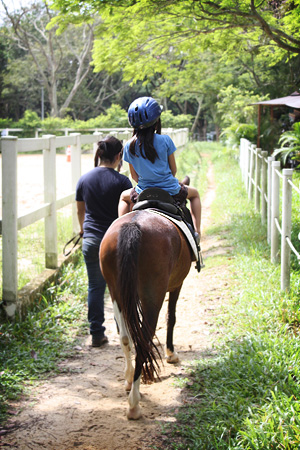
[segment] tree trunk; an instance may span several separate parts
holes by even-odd
[[[91,55],[91,51],[93,43],[93,34],[94,26],[88,25],[83,27],[83,37],[82,41],[85,43],[82,49],[80,54],[73,52],[78,62],[78,66],[73,86],[59,111],[60,116],[64,115],[64,111],[67,109],[82,83],[88,74],[90,70]],[[72,52],[72,47],[70,44],[69,48]]]
[[[197,98],[198,105],[197,112],[195,117],[194,122],[191,129],[191,134],[193,134],[195,132],[198,122],[201,112],[202,105],[203,101],[203,95],[201,98]]]
[[[218,124],[215,124],[216,138],[217,142],[218,140],[219,142],[221,130]]]
[[[168,108],[167,99],[165,96],[162,100],[163,110],[166,111],[167,111]]]

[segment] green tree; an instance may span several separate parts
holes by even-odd
[[[193,134],[197,128],[202,129],[203,137],[206,136],[208,117],[214,117],[214,123],[218,135],[218,113],[216,109],[217,96],[221,88],[233,81],[233,71],[220,62],[220,55],[209,51],[205,51],[200,54],[194,54],[186,55],[187,59],[182,59],[179,65],[174,65],[168,71],[167,75],[159,88],[156,90],[159,95],[169,97],[171,101],[176,102],[184,113],[188,111],[187,105],[192,106],[194,114],[194,120],[190,130]]]
[[[62,116],[68,109],[73,99],[90,71],[91,51],[93,40],[94,24],[86,23],[79,27],[70,26],[61,36],[56,36],[56,28],[48,29],[47,25],[54,16],[54,12],[50,10],[46,1],[42,1],[34,4],[28,8],[22,8],[18,11],[10,12],[5,0],[0,0],[6,13],[6,31],[12,41],[16,42],[19,48],[23,50],[26,59],[31,66],[31,70],[24,75],[28,77],[34,66],[35,81],[45,88],[50,106],[50,115],[55,116]],[[12,63],[12,72],[17,73],[16,69]]]
[[[54,0],[53,5],[60,10],[60,16],[54,20],[60,24],[60,28],[64,29],[68,21],[78,22],[89,18],[96,13],[101,13],[102,22],[98,30],[98,38],[95,43],[94,54],[95,64],[98,69],[106,62],[110,61],[112,71],[120,64],[126,68],[126,75],[135,80],[133,68],[137,55],[141,56],[149,50],[154,61],[158,56],[165,55],[173,45],[172,52],[176,50],[179,57],[182,50],[187,47],[210,48],[214,47],[223,48],[228,53],[236,52],[244,49],[250,42],[268,46],[269,58],[275,58],[280,59],[287,51],[292,55],[300,53],[300,0],[272,1],[243,0],[238,2],[231,0],[204,1],[186,0],[122,0],[115,2],[107,0],[88,0],[84,2],[77,0]],[[157,61],[159,71],[166,68],[165,59]],[[144,76],[148,69],[143,71],[140,64],[138,73]],[[105,41],[104,47],[99,43]]]
[[[4,82],[4,78],[7,68],[7,60],[8,58],[6,48],[6,43],[4,37],[2,33],[0,33],[0,115],[3,119],[5,113],[4,110],[4,105],[1,101],[3,97]]]
[[[226,127],[233,124],[244,123],[251,123],[255,122],[256,118],[256,111],[252,104],[258,101],[266,100],[266,98],[261,99],[261,96],[256,95],[252,92],[244,91],[246,90],[241,91],[238,87],[234,87],[233,85],[230,85],[220,90],[218,104],[217,102],[217,107],[222,119],[222,125]]]
[[[263,98],[268,93],[275,96],[282,96],[296,89],[299,79],[300,29],[300,1],[244,0],[237,2],[230,0],[204,1],[200,0],[120,0],[116,1],[102,0],[88,0],[84,2],[77,0],[54,0],[52,5],[60,11],[54,22],[63,31],[69,22],[80,23],[91,19],[96,13],[101,15],[101,22],[97,28],[93,50],[93,60],[96,71],[106,70],[113,73],[122,69],[123,79],[133,84],[140,80],[146,84],[156,79],[156,85],[153,91],[162,98],[163,103],[173,102],[181,111],[192,112],[195,118],[193,129],[212,121],[217,129],[222,122],[220,112],[216,105],[220,90],[231,84],[247,97],[249,91]]]
[[[74,119],[85,120],[105,112],[113,103],[117,103],[125,108],[130,104],[136,92],[147,93],[147,89],[139,83],[134,88],[129,86],[129,82],[123,81],[121,71],[109,74],[107,71],[95,72],[89,62],[91,58],[91,50],[83,63],[87,71],[82,78],[78,75],[79,71],[80,50],[86,41],[83,33],[87,26],[69,26],[63,34],[57,36],[54,28],[49,35],[47,25],[50,16],[54,17],[55,13],[49,10],[46,14],[44,2],[37,8],[22,8],[14,13],[10,12],[5,21],[0,28],[0,57],[3,62],[0,67],[0,98],[0,114],[4,117],[10,117],[17,121],[22,117],[25,111],[29,109],[41,114],[41,90],[44,89],[44,105],[45,115],[60,116],[68,115]],[[26,45],[23,45],[19,36],[23,29]],[[44,29],[45,35],[39,36]],[[88,44],[92,45],[92,38]]]

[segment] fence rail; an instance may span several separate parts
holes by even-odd
[[[103,134],[99,130],[93,134],[87,135],[76,133],[65,136],[46,135],[40,138],[20,139],[14,136],[6,136],[1,138],[2,166],[2,219],[0,226],[2,237],[2,269],[3,281],[2,298],[4,309],[9,317],[13,317],[18,307],[18,274],[17,263],[18,259],[17,236],[19,230],[44,218],[45,234],[45,268],[56,269],[58,265],[57,232],[57,210],[58,210],[72,203],[72,224],[74,235],[78,230],[78,225],[75,198],[75,191],[77,182],[81,175],[81,147],[87,144],[95,146]],[[44,176],[44,205],[22,216],[18,216],[17,191],[17,157],[20,152],[34,152],[43,150]],[[71,146],[71,181],[70,192],[62,198],[57,199],[56,186],[56,152],[58,148]],[[175,130],[171,129],[163,129],[162,133],[168,133],[178,148],[183,148],[188,140],[188,128]],[[128,140],[132,134],[132,130],[127,129],[115,130],[110,129],[110,134],[114,135],[121,140]]]
[[[57,128],[48,130],[41,128],[32,129],[32,133],[36,139],[41,134],[51,134],[55,135],[58,133],[62,133],[66,136],[69,136],[71,134],[78,133],[84,136],[90,135],[94,133],[110,134],[117,135],[121,136],[122,134],[131,136],[132,132],[132,128],[124,127],[126,128],[121,127],[119,128],[83,128],[79,129],[73,128]],[[186,135],[188,135],[188,128],[182,128],[178,129],[170,128],[163,128],[162,131],[163,134],[168,134],[175,142],[177,139],[177,143],[179,146],[178,140],[181,139],[184,141]],[[28,132],[31,130],[20,128],[0,128],[0,134],[2,137],[15,135],[13,133],[21,133]],[[83,134],[83,132],[86,133],[88,134]]]
[[[250,200],[255,199],[255,209],[261,213],[261,219],[263,224],[267,224],[267,240],[271,247],[271,260],[274,264],[281,261],[281,289],[284,291],[290,289],[290,269],[291,251],[300,261],[300,256],[295,247],[291,241],[292,219],[292,197],[293,191],[300,195],[300,190],[292,183],[293,169],[284,169],[281,171],[279,161],[275,161],[275,157],[269,156],[267,152],[263,151],[245,139],[241,139],[240,144],[240,166],[243,180]],[[280,196],[281,198],[281,215],[280,212]]]

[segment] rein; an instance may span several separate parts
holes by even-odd
[[[72,237],[65,245],[63,250],[63,254],[65,257],[71,254],[71,253],[76,246],[79,242],[82,237],[82,233],[79,232],[79,233]],[[66,253],[66,248],[69,244],[73,242],[74,241],[73,247],[67,252]]]

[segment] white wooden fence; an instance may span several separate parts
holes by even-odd
[[[258,148],[245,139],[241,139],[240,144],[240,166],[244,183],[250,200],[254,199],[255,203],[255,209],[261,213],[261,217],[262,223],[267,223],[267,238],[271,248],[271,261],[276,264],[281,258],[281,290],[289,290],[290,286],[290,263],[291,251],[295,254],[299,262],[300,256],[291,241],[292,217],[292,192],[300,194],[300,190],[292,183],[293,169],[280,169],[281,165],[279,161],[275,161],[275,157],[269,156],[267,152]],[[281,198],[281,209],[280,206],[280,196]]]
[[[30,225],[44,218],[45,230],[45,267],[55,270],[58,266],[57,231],[57,210],[58,210],[72,203],[73,233],[78,232],[78,225],[75,198],[76,183],[81,175],[81,149],[82,145],[90,144],[95,146],[103,134],[99,129],[95,134],[83,135],[76,133],[60,137],[52,135],[45,135],[40,138],[22,139],[12,136],[2,137],[0,142],[2,155],[2,221],[0,222],[2,238],[2,269],[3,281],[2,298],[5,311],[9,317],[13,317],[18,307],[18,277],[17,262],[18,258],[17,237],[18,230]],[[18,216],[17,191],[17,157],[19,152],[33,152],[43,150],[44,170],[44,205],[22,216]],[[69,194],[57,200],[56,187],[56,148],[71,146],[71,164],[72,178]],[[175,130],[171,129],[163,129],[162,133],[169,134],[178,149],[182,148],[188,141],[188,128]],[[132,134],[132,129],[110,130],[110,134],[114,135],[121,140],[128,140]]]

